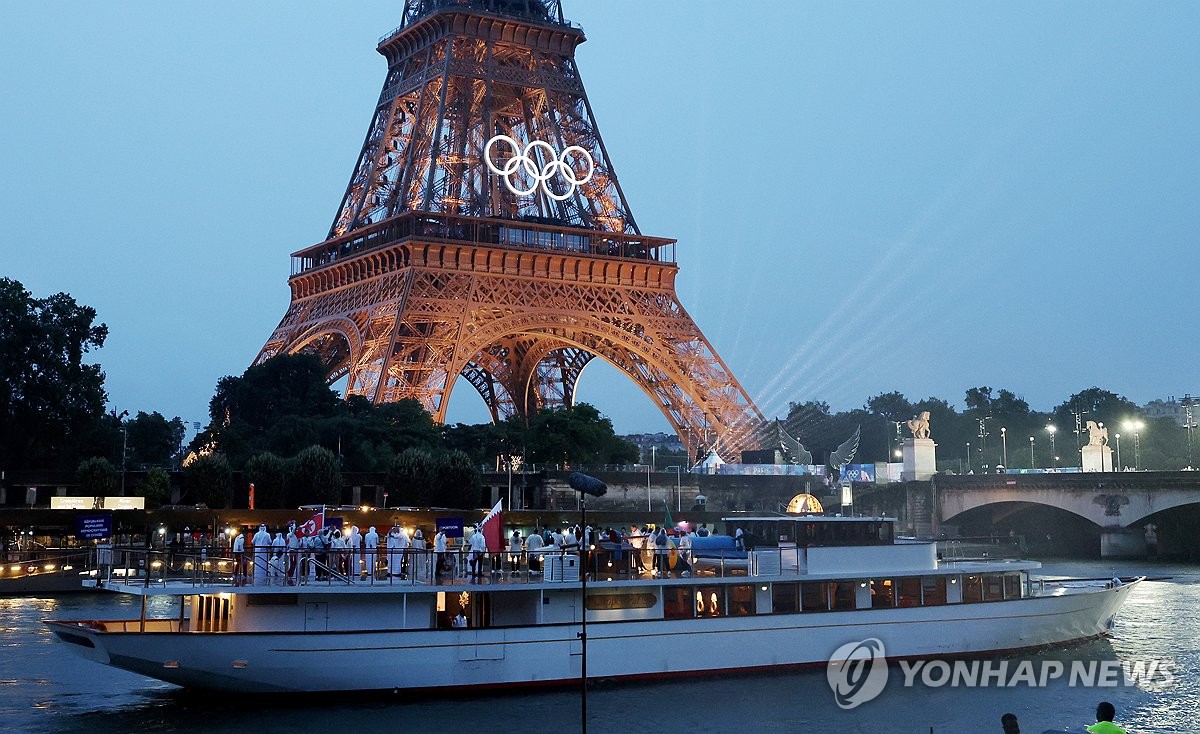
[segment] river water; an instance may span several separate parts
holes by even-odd
[[[1200,566],[1099,562],[1047,562],[1043,573],[1087,577],[1170,576],[1170,580],[1145,582],[1121,611],[1112,638],[1065,649],[1005,658],[1014,666],[1021,661],[1168,661],[1175,673],[1172,683],[1097,689],[1053,680],[1048,687],[904,687],[901,671],[892,666],[887,687],[879,697],[848,712],[837,708],[823,670],[594,687],[588,694],[589,729],[598,732],[882,732],[944,733],[1000,732],[999,717],[1009,711],[1017,714],[1025,733],[1051,729],[1083,731],[1100,699],[1115,703],[1119,722],[1135,732],[1196,732],[1200,695]],[[77,658],[39,623],[43,619],[137,617],[136,599],[106,594],[75,594],[49,598],[0,598],[0,721],[7,732],[101,734],[135,732],[387,732],[401,733],[464,731],[470,734],[579,731],[580,696],[576,690],[414,701],[344,699],[334,694],[261,701],[186,694],[175,687]],[[680,655],[704,657],[704,650],[683,648]]]

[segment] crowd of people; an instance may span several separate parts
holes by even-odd
[[[716,535],[706,524],[687,530],[651,526],[620,528],[575,525],[522,532],[514,527],[502,550],[489,549],[480,525],[469,527],[460,540],[439,529],[434,535],[431,548],[421,528],[408,529],[395,524],[382,536],[373,525],[364,533],[356,526],[345,528],[328,526],[306,536],[294,522],[272,534],[264,523],[250,538],[238,531],[231,540],[235,585],[293,585],[334,578],[387,580],[436,581],[449,576],[477,580],[487,575],[526,571],[531,575],[541,574],[543,557],[557,552],[572,553],[584,546],[591,550],[594,565],[602,562],[614,572],[665,576],[671,573],[687,576],[692,569],[692,540]],[[739,528],[734,538],[734,548],[745,550],[744,538]]]

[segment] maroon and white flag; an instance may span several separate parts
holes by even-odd
[[[506,550],[502,530],[502,502],[498,501],[481,523],[481,527],[487,546],[488,553],[498,553]]]

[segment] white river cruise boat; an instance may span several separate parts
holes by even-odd
[[[935,543],[895,539],[893,519],[805,516],[729,517],[727,529],[742,528],[748,537],[778,539],[743,551],[728,535],[691,539],[692,546],[659,554],[602,543],[588,555],[591,572],[581,579],[578,553],[570,550],[492,555],[479,579],[462,577],[463,566],[423,551],[363,553],[348,564],[333,556],[295,558],[298,578],[291,585],[284,572],[260,586],[236,576],[239,559],[181,558],[118,549],[99,587],[142,597],[140,618],[45,622],[66,647],[88,659],[189,688],[245,693],[329,691],[434,691],[440,689],[525,687],[579,682],[583,668],[589,679],[637,679],[820,666],[843,644],[877,637],[891,659],[989,654],[1065,644],[1108,634],[1120,607],[1141,579],[1055,584],[1036,578],[1037,561],[938,560]],[[178,614],[164,619],[147,617],[148,598],[178,597]]]

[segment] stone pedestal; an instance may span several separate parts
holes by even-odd
[[[902,466],[901,481],[924,481],[930,479],[936,472],[935,442],[931,439],[925,438],[908,438],[902,444]]]
[[[1099,445],[1089,444],[1082,447],[1082,471],[1087,472],[1113,472],[1112,448],[1106,445]]]

